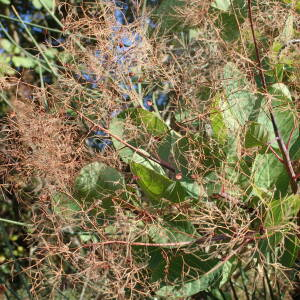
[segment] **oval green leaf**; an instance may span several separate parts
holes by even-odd
[[[115,169],[108,166],[102,163],[98,162],[94,162],[82,168],[80,172],[75,181],[74,188],[74,196],[82,201],[90,201],[96,198],[100,199],[108,196],[124,187],[125,181],[123,175]]]

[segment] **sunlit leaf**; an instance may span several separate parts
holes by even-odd
[[[55,6],[55,1],[53,0],[41,0],[43,1],[37,0],[32,0],[32,3],[36,9],[40,9],[44,7],[44,5],[48,7],[49,9],[53,9]]]
[[[248,124],[245,138],[245,146],[246,148],[250,148],[258,146],[266,146],[269,139],[269,134],[267,130],[260,124],[255,122],[252,122]]]
[[[215,0],[211,5],[211,6],[220,10],[227,11],[230,9],[231,4],[230,0]]]
[[[129,109],[123,112],[126,116],[128,118],[132,119],[133,123],[138,127],[143,126],[149,134],[151,134],[157,136],[161,136],[166,134],[170,131],[169,130],[168,126],[159,118],[153,113],[144,109],[139,108],[135,108],[133,109]]]
[[[212,106],[210,117],[211,124],[213,132],[213,137],[220,143],[224,145],[228,137],[228,133],[225,120],[224,119],[220,109],[220,103],[222,100],[220,95],[219,95],[214,98],[213,108]]]
[[[0,48],[2,48],[9,53],[12,52],[12,51],[14,47],[14,45],[7,39],[0,39]]]
[[[268,237],[266,239],[259,242],[259,247],[261,252],[265,255],[269,252],[275,252],[275,247],[281,242],[283,238],[290,239],[289,241],[285,240],[286,247],[284,256],[285,255],[283,263],[290,264],[294,259],[293,254],[297,246],[298,248],[298,241],[294,239],[293,235],[290,228],[289,223],[295,220],[300,208],[300,195],[292,195],[286,197],[282,199],[274,200],[269,203],[267,207],[267,211],[266,216],[264,222],[264,227],[266,231]]]
[[[236,135],[236,130],[240,129],[248,121],[250,116],[255,108],[256,102],[256,98],[255,94],[249,91],[250,86],[244,74],[232,63],[228,63],[224,69],[224,77],[223,84],[225,92],[225,98],[222,102],[221,108],[224,120],[226,120],[226,125],[228,129],[235,132]]]
[[[286,194],[289,184],[289,180],[284,166],[273,153],[258,154],[255,159],[252,168],[252,177],[256,186],[263,189],[268,190],[272,190],[274,191],[277,187],[277,193],[284,195]]]
[[[11,75],[12,75],[16,72],[11,66],[9,63],[9,58],[5,56],[0,54],[0,76]]]
[[[185,186],[178,181],[174,181],[165,176],[162,175],[153,170],[148,168],[143,165],[133,162],[130,164],[133,174],[137,177],[137,181],[142,190],[153,200],[155,204],[162,204],[161,200],[166,199],[172,202],[176,203],[184,201],[189,194]]]
[[[277,126],[284,141],[286,144],[295,126],[296,115],[296,111],[290,92],[288,88],[285,84],[281,83],[271,85],[270,92],[272,96],[272,100],[273,112]],[[269,141],[273,148],[278,148],[277,140],[276,139],[272,124],[270,120],[268,112],[262,110],[259,115],[257,121],[259,123],[269,132]],[[291,144],[293,144],[298,135],[296,129],[291,136]],[[263,105],[267,105],[265,98]]]
[[[17,56],[13,56],[12,59],[13,64],[17,67],[31,68],[35,67],[36,63],[34,59],[27,57]]]
[[[125,140],[126,127],[127,121],[138,127],[142,127],[142,121],[146,131],[150,132],[149,133],[161,135],[167,133],[169,130],[164,123],[160,120],[153,114],[149,112],[144,113],[145,110],[141,109],[129,109],[119,114],[111,120],[109,128],[110,132],[123,140],[133,146],[137,148],[147,156],[150,154],[148,153],[140,147],[139,138],[128,141]],[[151,168],[162,174],[165,173],[163,169],[159,164],[152,161],[144,157],[132,149],[128,147],[123,143],[116,138],[112,138],[113,144],[123,161],[127,163],[134,162],[142,164],[149,168]],[[148,134],[147,132],[144,134]]]
[[[268,227],[272,228],[279,225],[283,225],[289,222],[291,218],[295,217],[299,211],[300,207],[300,195],[290,195],[290,196],[283,198],[285,199],[273,200],[268,206],[268,211],[264,224],[265,228],[269,228]]]

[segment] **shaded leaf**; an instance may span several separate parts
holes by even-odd
[[[224,40],[228,42],[232,42],[237,39],[239,38],[240,34],[239,28],[239,24],[235,15],[231,13],[224,12],[219,14],[218,18],[215,23],[218,28],[219,26],[220,30],[221,36]]]
[[[184,6],[185,4],[185,0],[163,0],[162,2],[161,0],[159,7],[154,10],[153,15],[154,16],[160,19],[160,27],[162,31],[171,31],[169,30],[175,31],[182,30],[182,22],[177,16],[177,14],[176,9],[177,9]]]
[[[148,229],[148,233],[154,243],[160,243],[164,244],[169,243],[175,243],[184,242],[195,241],[198,235],[193,225],[189,222],[185,220],[173,220],[175,221],[164,222],[164,224],[162,225],[151,224]],[[166,248],[179,248],[179,246],[166,246]]]
[[[59,216],[68,221],[70,221],[76,218],[76,213],[80,212],[81,208],[77,202],[69,196],[63,193],[60,192],[56,192],[52,197],[52,205],[54,213]]]
[[[293,234],[289,234],[285,236],[284,241],[284,251],[281,257],[280,258],[280,262],[283,266],[288,267],[290,268],[294,266],[296,260],[299,252],[299,239],[296,232]]]
[[[82,168],[79,174],[75,180],[74,188],[75,192],[75,197],[80,199],[82,201],[90,201],[96,198],[100,199],[106,196],[111,196],[112,193],[123,188],[125,181],[123,175],[116,170],[102,163],[94,162]]]
[[[166,261],[162,253],[160,248],[154,248],[150,247],[149,250],[150,259],[148,265],[149,270],[150,268],[151,274],[151,282],[154,282],[162,279],[164,276],[165,275],[164,270],[166,265]]]
[[[216,259],[211,259],[207,260],[203,259],[206,255],[198,253],[191,254],[189,255],[179,255],[172,258],[168,272],[168,276],[169,280],[174,282],[174,284],[161,287],[156,293],[158,295],[164,297],[189,297],[205,290],[219,287],[221,282],[227,281],[232,264],[233,259],[224,263],[219,261]],[[184,280],[182,280],[182,274],[186,274]],[[225,265],[229,266],[224,267]]]

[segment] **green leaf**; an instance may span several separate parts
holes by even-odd
[[[273,200],[268,206],[268,212],[266,217],[264,223],[265,228],[273,228],[277,226],[287,224],[290,220],[292,218],[296,216],[299,211],[300,207],[300,195],[290,195],[290,196],[283,198],[285,199]]]
[[[292,160],[300,160],[300,133],[299,131],[298,136],[294,143],[292,143],[292,145],[290,149],[290,156]]]
[[[166,190],[164,197],[170,200],[175,203],[178,203],[184,201],[188,194],[187,193],[186,189],[181,183],[181,182],[176,181],[169,185],[167,189]]]
[[[150,268],[151,274],[151,282],[155,282],[162,279],[163,278],[165,274],[164,272],[166,264],[166,261],[164,257],[160,248],[156,248],[150,247],[149,250],[150,259],[148,265],[149,270]]]
[[[274,62],[278,62],[278,55],[283,46],[289,41],[293,39],[294,37],[294,31],[293,27],[294,19],[293,15],[289,15],[285,23],[285,25],[282,32],[276,37],[273,43],[271,50],[271,54],[270,56],[272,61]],[[279,60],[281,62],[282,62],[280,58]]]
[[[182,174],[184,178],[185,178],[189,177],[190,173],[189,168],[189,163],[186,157],[186,153],[190,150],[190,146],[188,137],[184,137],[176,141],[177,142],[173,144],[173,149],[176,167],[176,172]]]
[[[126,131],[127,126],[125,121],[131,116],[132,118],[130,119],[133,124],[140,127],[142,121],[145,122],[146,129],[150,132],[158,134],[165,134],[168,130],[167,126],[162,121],[152,114],[151,115],[145,114],[138,109],[130,109],[121,113],[110,121],[109,131],[113,134],[124,140],[125,139]],[[129,163],[133,161],[134,162],[142,164],[147,167],[157,171],[161,174],[165,174],[163,168],[157,163],[145,158],[130,148],[125,146],[125,144],[114,138],[112,138],[113,145],[124,162]],[[131,145],[137,148],[147,156],[150,154],[140,148],[140,144],[138,138],[135,140],[126,141]]]
[[[255,159],[252,168],[252,173],[251,177],[253,177],[254,185],[265,190],[272,190],[277,189],[278,195],[284,196],[286,193],[289,185],[289,181],[284,166],[277,158],[273,153],[258,154]]]
[[[198,199],[199,199],[204,195],[204,191],[203,190],[198,184],[196,181],[188,180],[182,180],[181,179],[180,184],[188,195],[193,198]]]
[[[44,53],[47,57],[48,58],[53,60],[57,57],[58,53],[58,50],[54,48],[46,48],[44,52]]]
[[[11,75],[15,74],[16,71],[10,66],[9,61],[10,60],[9,58],[5,56],[0,54],[0,76]]]
[[[14,45],[7,39],[1,39],[0,42],[0,48],[2,48],[9,53],[11,53],[13,51]]]
[[[184,180],[189,180],[189,178],[192,174],[190,169],[195,170],[194,166],[191,166],[188,158],[191,152],[194,151],[198,154],[199,160],[199,167],[197,171],[204,175],[208,172],[210,172],[215,168],[220,167],[225,156],[224,149],[214,140],[209,138],[203,133],[199,133],[191,134],[187,133],[185,136],[176,141],[176,142],[173,146],[173,150],[175,161],[176,168],[176,172],[182,174]]]
[[[184,242],[195,241],[197,236],[199,237],[193,225],[189,222],[185,220],[176,220],[172,221],[166,222],[162,225],[152,224],[148,226],[148,233],[154,243],[160,243],[164,244],[169,243],[175,243]],[[173,245],[175,246],[167,246],[164,248],[179,248],[180,246]]]
[[[112,138],[113,145],[120,156],[125,163],[129,163],[129,162],[132,158],[135,152],[136,151],[134,151],[128,147],[124,146],[124,144],[118,140],[114,138]],[[122,139],[124,139],[125,129],[125,123],[124,119],[117,116],[111,120],[109,128],[110,132],[115,135]],[[137,146],[133,142],[129,142],[130,145]]]
[[[128,109],[122,113],[127,119],[128,117],[133,120],[133,124],[140,128],[142,126],[146,129],[147,133],[151,134],[155,136],[161,136],[165,135],[169,133],[169,129],[167,125],[159,118],[153,113],[144,109],[140,108],[131,108],[133,109]],[[122,116],[121,114],[119,117]]]
[[[269,139],[269,132],[260,124],[255,122],[251,122],[247,125],[247,129],[245,139],[245,146],[246,148],[250,148],[258,146],[266,146]]]
[[[52,205],[54,213],[64,219],[68,221],[72,221],[75,217],[76,220],[76,214],[81,211],[81,208],[77,202],[69,196],[63,193],[60,192],[56,192],[52,197]]]
[[[296,118],[296,110],[289,90],[287,86],[282,83],[276,83],[271,86],[270,92],[273,96],[272,101],[273,111],[276,123],[284,142],[288,143],[287,142],[294,127],[295,122]],[[270,120],[269,116],[265,111],[261,111],[258,117],[257,122],[261,124],[269,133],[269,137],[271,144],[273,148],[278,148],[278,146],[272,124]],[[294,132],[291,139],[291,143],[292,145],[297,137],[297,131]],[[265,99],[263,105],[267,105],[266,101]]]
[[[225,93],[226,100],[222,102],[221,108],[224,120],[226,120],[226,124],[227,128],[236,134],[236,130],[238,130],[245,125],[251,115],[256,107],[256,97],[253,93],[249,92],[250,87],[248,82],[244,74],[232,63],[228,63],[224,69],[224,84],[223,82]]]
[[[227,140],[228,136],[228,132],[225,121],[221,112],[220,108],[221,96],[219,95],[214,98],[210,116],[210,120],[213,132],[213,137],[221,144],[225,144]]]
[[[64,64],[65,64],[71,61],[72,59],[72,55],[67,51],[62,51],[58,53],[58,59]]]
[[[216,26],[220,28],[221,37],[227,42],[232,42],[236,40],[240,37],[239,24],[237,21],[237,17],[234,14],[225,12],[224,13],[220,13],[215,23]],[[241,19],[240,22],[242,21]]]
[[[12,59],[13,64],[17,67],[32,68],[36,65],[36,63],[34,59],[27,57],[17,56],[13,56]]]
[[[169,201],[176,202],[185,200],[180,198],[185,196],[184,191],[181,186],[176,185],[176,183],[168,178],[158,173],[153,170],[146,167],[144,165],[133,162],[130,164],[132,173],[138,178],[137,181],[142,190],[153,200],[157,203],[161,204],[160,201],[164,198],[171,200]]]
[[[222,188],[222,184],[218,174],[215,172],[210,172],[209,174],[204,177],[204,183],[203,183],[206,194],[210,197],[211,196],[214,194],[217,194],[221,192]]]
[[[94,162],[82,168],[79,174],[75,180],[74,188],[75,194],[74,192],[75,197],[79,199],[84,202],[86,201],[90,201],[96,198],[100,199],[107,198],[107,196],[111,197],[113,193],[124,188],[125,181],[123,175],[116,170],[102,163],[98,162]]]
[[[37,9],[41,9],[45,4],[49,9],[53,9],[55,6],[55,1],[53,0],[42,0],[44,1],[36,0],[32,0],[32,2],[33,6]]]
[[[213,7],[223,11],[228,11],[230,9],[231,5],[230,0],[216,0],[210,5]]]
[[[170,161],[170,157],[172,149],[172,147],[176,142],[178,140],[178,136],[171,131],[171,132],[164,137],[159,143],[158,141],[158,147],[157,151],[160,158],[165,161]]]
[[[221,262],[216,259],[203,259],[206,255],[199,252],[194,254],[178,255],[172,258],[169,264],[168,275],[168,280],[175,284],[162,286],[156,293],[158,296],[167,297],[190,297],[202,291],[216,287],[219,287],[221,282],[223,283],[227,281],[234,258],[225,262]],[[182,274],[184,274],[184,278],[182,278]]]
[[[9,0],[0,0],[0,2],[4,4],[8,5],[12,2]]]
[[[286,105],[293,103],[292,102],[292,97],[288,87],[285,84],[281,83],[275,83],[277,84],[273,84],[270,89],[270,92],[274,97],[275,98],[272,103],[274,106],[287,104]]]
[[[268,236],[267,240],[260,241],[259,246],[260,251],[265,255],[269,252],[274,252],[277,245],[281,242],[283,238],[291,238],[290,228],[289,224],[297,215],[299,211],[300,207],[300,195],[293,195],[277,200],[273,200],[268,206],[266,216],[264,222],[264,227]],[[290,261],[294,259],[291,256],[295,249],[287,249],[287,251],[292,251],[292,253],[286,252],[283,259],[287,260],[283,262],[288,264],[288,260]],[[297,247],[291,245],[288,247]],[[289,241],[284,241],[287,243]]]
[[[294,17],[293,15],[289,15],[285,23],[283,30],[279,36],[280,42],[281,40],[284,44],[286,43],[294,38],[294,30],[293,26],[294,22]]]
[[[165,172],[163,168],[158,163],[154,162],[153,161],[142,156],[137,153],[134,153],[129,162],[134,162],[143,165],[143,166],[148,168],[162,175],[165,175]],[[146,151],[143,151],[141,150],[143,153],[148,154]]]
[[[299,252],[299,239],[296,232],[293,234],[289,234],[285,236],[284,241],[284,252],[283,252],[281,257],[280,258],[280,263],[284,266],[290,268],[294,266],[295,262]]]
[[[177,9],[184,6],[185,4],[185,0],[164,0],[160,3],[159,7],[154,10],[153,15],[154,16],[158,18],[159,18],[160,27],[162,31],[179,31],[183,29],[182,22],[177,16],[177,14],[176,9]]]
[[[173,182],[173,181],[166,177],[140,164],[133,162],[129,165],[131,166],[131,170],[134,175],[138,177],[138,183],[140,186],[147,194],[155,199],[158,199],[162,197],[167,189]]]

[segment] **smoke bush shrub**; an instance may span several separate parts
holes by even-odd
[[[35,101],[21,101],[10,121],[18,147],[11,155],[18,158],[19,176],[40,176],[46,183],[38,194],[32,212],[34,229],[28,233],[36,245],[31,258],[31,268],[26,270],[33,280],[32,289],[40,300],[48,291],[53,298],[70,291],[82,299],[92,299],[98,297],[121,299],[172,299],[202,296],[206,299],[229,299],[248,297],[263,290],[265,298],[287,295],[290,282],[298,277],[296,262],[299,247],[297,217],[300,205],[296,161],[300,158],[297,100],[299,89],[295,75],[299,67],[294,59],[295,54],[293,48],[281,55],[278,43],[282,46],[300,33],[292,22],[293,8],[280,1],[256,2],[252,9],[253,21],[248,18],[246,1],[179,1],[163,0],[148,6],[140,1],[131,1],[130,5],[99,1],[84,7],[82,15],[71,9],[64,25],[70,34],[63,45],[72,58],[61,72],[57,80],[42,96],[37,88]],[[259,44],[259,50],[267,82],[265,87],[256,55],[254,41]],[[281,17],[274,32],[269,16],[276,17],[280,10]],[[92,88],[79,80],[77,74],[83,74],[86,81],[98,82]],[[156,20],[157,27],[146,25],[150,16]],[[50,107],[42,108],[42,98],[46,95]],[[100,150],[93,152],[84,147],[84,141],[91,147]],[[280,139],[285,142],[287,152],[283,152]],[[253,23],[255,39],[250,38]],[[64,118],[67,112],[72,112],[72,118]],[[274,131],[274,121],[281,135]]]

